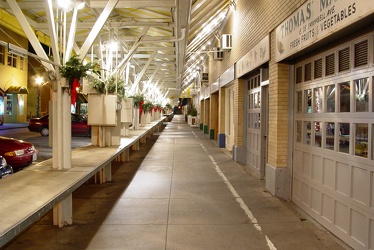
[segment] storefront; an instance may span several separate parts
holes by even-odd
[[[270,58],[269,36],[267,36],[236,63],[236,67],[237,77],[243,79],[246,87],[245,96],[245,110],[244,114],[246,118],[244,123],[246,128],[244,132],[245,144],[245,165],[257,174],[260,179],[264,179],[267,160],[267,151],[268,145],[267,141],[268,127],[268,105],[269,101],[268,94],[269,77],[268,62]]]
[[[373,73],[374,30],[366,25],[367,18],[374,12],[374,3],[365,1],[353,1],[346,0],[338,2],[324,1],[308,1],[303,5],[276,29],[276,58],[278,62],[292,58],[294,62],[291,67],[290,94],[293,98],[290,127],[293,132],[288,148],[292,153],[292,201],[336,235],[356,249],[372,249],[374,245],[374,188],[374,118]]]

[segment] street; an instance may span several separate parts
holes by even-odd
[[[48,146],[49,137],[44,137],[40,135],[40,133],[31,132],[26,128],[15,128],[17,129],[1,130],[0,132],[0,136],[9,137],[26,141],[32,143],[39,152],[38,159],[34,162],[39,162],[43,161],[52,157],[52,148]],[[84,146],[91,144],[91,138],[87,137],[80,136],[73,136],[72,139],[72,149],[79,147]]]

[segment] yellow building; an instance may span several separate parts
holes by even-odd
[[[25,38],[15,33],[0,26],[0,73],[1,77],[0,84],[0,124],[9,123],[26,122],[27,114],[27,101],[28,91],[27,87],[28,79],[28,63],[27,54],[28,40]]]

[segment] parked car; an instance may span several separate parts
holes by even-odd
[[[12,174],[13,174],[13,168],[8,164],[7,163],[6,159],[4,157],[0,156],[0,179],[4,178]]]
[[[71,114],[72,129],[72,135],[80,135],[91,136],[91,126],[87,124],[87,119],[80,115],[76,114]],[[41,134],[43,136],[48,136],[49,134],[49,117],[50,116],[46,115],[45,116],[38,118],[33,118],[29,120],[29,124],[28,127],[29,131],[33,132],[37,132]]]
[[[35,149],[34,145],[28,142],[11,138],[0,136],[0,154],[12,168],[16,171],[24,167],[29,165],[38,158],[39,151]]]

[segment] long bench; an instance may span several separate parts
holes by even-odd
[[[127,161],[129,158],[130,148],[134,150],[139,150],[139,144],[144,143],[154,132],[158,131],[165,118],[163,118],[146,125],[138,130],[130,130],[130,135],[122,138],[119,146],[104,147],[92,146],[81,147],[72,151],[72,168],[68,169],[58,170],[52,168],[52,159],[47,160],[33,165],[9,177],[5,178],[0,181],[1,198],[0,199],[0,247],[2,247],[53,209],[54,224],[61,227],[69,223],[68,219],[72,219],[72,210],[71,201],[72,193],[91,178],[95,176],[99,183],[104,183],[111,180],[111,165],[112,161]]]

